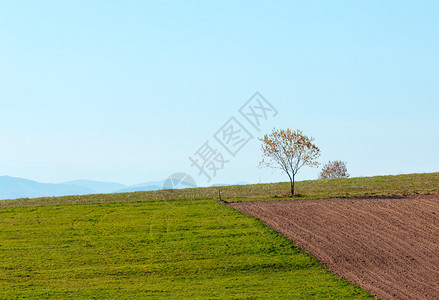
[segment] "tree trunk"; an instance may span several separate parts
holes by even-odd
[[[294,177],[295,177],[293,173],[293,182],[291,185],[291,193],[292,197],[291,195],[292,199],[294,196],[294,190],[295,178]]]
[[[292,199],[294,197],[295,187],[294,188],[295,182],[295,177],[293,173],[293,176],[291,176],[287,171],[287,174],[290,180],[291,194]]]
[[[293,175],[292,179],[290,176],[290,183],[291,191],[291,195],[292,199],[294,197],[295,189],[295,179]]]

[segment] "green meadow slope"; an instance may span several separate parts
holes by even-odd
[[[218,187],[183,190],[13,200],[0,201],[0,298],[175,298],[244,299],[337,298],[372,297],[364,291],[338,278],[324,269],[316,260],[297,248],[289,241],[258,221],[216,201]],[[297,183],[301,198],[353,197],[399,195],[425,193],[439,193],[439,173],[385,176],[342,180],[306,181]],[[288,183],[220,187],[225,200],[244,201],[252,200],[269,201],[284,197],[288,191]]]
[[[368,297],[367,293],[329,273],[313,258],[255,219],[244,215],[233,209],[219,204],[214,200],[153,200],[98,204],[65,205],[0,209],[0,298],[112,298],[168,298],[251,299],[328,298]]]

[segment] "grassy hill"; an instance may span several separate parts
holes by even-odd
[[[232,201],[262,201],[277,200],[288,197],[290,189],[288,181],[279,183],[240,185],[219,187],[193,188],[178,190],[168,190],[110,194],[101,194],[78,196],[50,197],[0,201],[0,208],[74,204],[97,203],[104,203],[132,201],[192,199],[217,199],[219,189],[223,198]],[[303,199],[318,199],[338,197],[362,197],[385,196],[401,196],[413,194],[439,194],[439,173],[424,173],[420,174],[411,174],[388,176],[362,177],[346,179],[335,179],[300,181],[296,183],[296,197]]]
[[[161,201],[161,200],[100,204],[91,204],[2,209],[0,215],[0,298],[44,297],[67,298],[147,298],[207,298],[212,299],[241,298],[282,299],[294,297],[367,297],[366,293],[329,273],[321,267],[317,261],[259,222],[213,200]]]
[[[258,221],[216,202],[218,187],[170,191],[142,192],[120,194],[75,196],[0,201],[0,298],[38,297],[43,298],[183,298],[236,299],[261,298],[334,298],[371,297],[367,293],[327,272],[316,260]],[[348,179],[344,180],[306,181],[297,183],[301,198],[314,198],[439,193],[439,173],[433,173]],[[288,183],[221,187],[223,198],[236,201],[259,200],[276,200],[285,196],[288,191]]]

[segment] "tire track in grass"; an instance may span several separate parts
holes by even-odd
[[[90,234],[85,234],[84,230],[79,226],[80,221],[86,221],[86,218],[96,211],[94,210],[90,210],[90,211],[76,218],[72,221],[72,229],[80,235],[82,239],[95,248],[100,249],[99,253],[105,253],[105,248],[99,245],[98,245],[96,241],[90,237]],[[103,254],[99,255],[107,262],[109,262],[107,255]],[[87,228],[90,229],[92,228]]]

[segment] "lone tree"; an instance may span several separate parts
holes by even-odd
[[[314,138],[303,135],[302,131],[298,130],[294,131],[290,129],[282,130],[273,129],[272,133],[267,135],[259,139],[262,143],[263,158],[259,165],[281,169],[289,176],[292,197],[294,196],[295,188],[295,178],[300,169],[304,166],[316,167],[320,164],[316,161],[320,154],[320,149],[313,144]]]
[[[319,176],[319,179],[340,178],[347,178],[351,175],[347,172],[346,162],[340,161],[341,160],[337,160],[335,161],[330,161],[324,165],[321,172]]]

